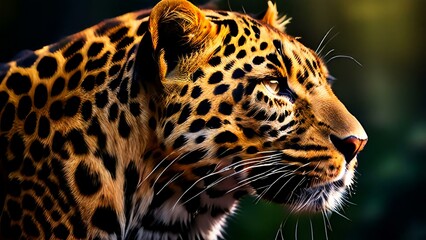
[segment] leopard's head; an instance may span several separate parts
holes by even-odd
[[[345,107],[334,94],[327,80],[330,76],[324,62],[316,53],[285,33],[286,18],[279,18],[275,5],[269,2],[269,8],[261,17],[255,18],[233,12],[201,10],[186,1],[174,1],[166,0],[160,2],[152,11],[149,22],[149,33],[143,38],[151,48],[139,51],[137,77],[143,81],[150,78],[143,75],[151,68],[157,68],[155,84],[146,84],[147,91],[153,95],[149,107],[154,113],[148,125],[156,131],[158,138],[152,146],[158,146],[162,154],[157,154],[156,173],[152,172],[152,178],[160,186],[159,181],[178,192],[175,201],[183,204],[196,199],[199,204],[214,202],[218,204],[225,199],[237,199],[246,193],[255,194],[274,202],[289,205],[297,210],[306,211],[332,210],[341,204],[344,195],[352,185],[357,161],[357,155],[367,142],[367,135],[359,122]],[[181,186],[172,177],[183,179],[188,184]],[[152,59],[151,63],[141,59]]]

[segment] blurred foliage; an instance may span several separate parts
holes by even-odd
[[[350,198],[351,202],[340,211],[345,217],[335,213],[325,221],[321,215],[288,217],[289,213],[278,205],[261,202],[257,203],[251,198],[245,198],[234,217],[229,220],[229,227],[224,235],[225,239],[311,239],[312,231],[315,239],[421,239],[426,239],[426,196],[425,192],[426,180],[426,95],[425,62],[422,58],[426,52],[425,42],[426,38],[426,0],[330,0],[326,1],[310,0],[277,1],[279,9],[293,19],[288,28],[288,34],[302,37],[301,42],[315,49],[327,31],[332,28],[330,35],[326,39],[327,44],[323,51],[323,55],[334,49],[326,58],[331,74],[338,79],[334,85],[335,92],[350,110],[363,124],[369,135],[369,142],[359,158],[358,181],[355,195]],[[46,0],[0,0],[0,62],[6,61],[23,49],[36,49],[96,23],[105,18],[113,17],[126,12],[155,5],[155,1],[83,0],[62,1]],[[220,8],[257,13],[266,8],[266,0],[224,0],[219,3]],[[351,56],[361,63],[361,67],[347,57],[332,57],[339,55]]]

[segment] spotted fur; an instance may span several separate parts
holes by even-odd
[[[250,194],[303,211],[328,211],[337,207],[352,181],[357,154],[365,144],[367,136],[362,127],[335,96],[327,82],[328,72],[320,57],[284,32],[287,20],[279,17],[274,4],[270,3],[267,11],[259,19],[233,12],[210,10],[201,10],[184,0],[163,0],[150,11],[133,12],[104,22],[0,66],[0,129],[1,219],[0,234],[2,239],[34,238],[53,239],[214,239],[220,236],[226,217],[231,215],[241,197]]]

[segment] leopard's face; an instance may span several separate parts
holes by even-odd
[[[329,211],[339,206],[343,195],[351,187],[357,162],[356,157],[367,141],[367,136],[361,125],[335,96],[327,82],[328,72],[322,60],[312,51],[284,32],[286,20],[278,18],[275,6],[271,2],[264,16],[258,19],[232,12],[201,10],[185,0],[162,0],[152,10],[130,13],[107,21],[0,66],[0,187],[6,191],[0,191],[0,235],[4,238],[51,238],[52,234],[58,238],[138,239],[214,239],[219,236],[225,220],[243,195],[250,194],[278,203],[288,205],[298,211]]]
[[[165,182],[178,175],[194,185],[182,190],[176,201],[186,202],[203,193],[220,196],[232,193],[235,198],[247,192],[258,195],[265,199],[289,205],[299,211],[314,211],[331,210],[340,205],[343,195],[351,186],[357,161],[356,156],[366,143],[367,135],[360,124],[334,95],[328,82],[329,74],[324,63],[315,52],[305,47],[294,38],[277,29],[283,26],[283,20],[278,21],[274,7],[271,3],[263,19],[256,19],[235,13],[206,11],[200,12],[194,8],[194,13],[188,13],[188,9],[170,17],[182,27],[181,32],[168,33],[167,20],[157,21],[151,19],[153,41],[158,63],[163,94],[153,102],[163,107],[156,119],[157,132],[164,147],[162,159],[173,159],[173,164],[163,168],[172,173],[168,178],[161,174],[155,175]],[[168,46],[162,38],[173,38],[173,34],[180,36],[182,52]],[[192,169],[189,174],[186,169]]]

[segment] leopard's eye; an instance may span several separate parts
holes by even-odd
[[[294,102],[295,98],[295,95],[289,87],[287,83],[287,78],[282,78],[280,79],[264,80],[263,83],[268,91],[275,95],[279,96],[283,96],[288,97],[291,102]]]
[[[268,81],[264,81],[264,83],[266,87],[270,92],[274,94],[279,95],[280,89],[279,83],[278,80],[266,80]]]

